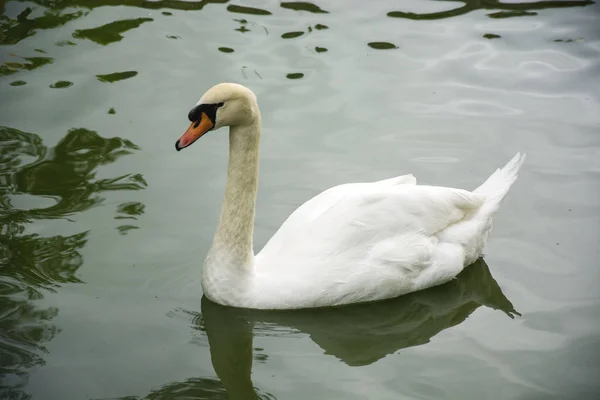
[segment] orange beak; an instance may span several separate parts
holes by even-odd
[[[204,113],[201,113],[201,117],[200,121],[193,122],[186,131],[176,143],[175,146],[177,151],[178,151],[189,146],[197,140],[207,132],[214,127],[214,125],[210,118]]]

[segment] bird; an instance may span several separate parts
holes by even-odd
[[[439,186],[419,185],[412,174],[369,182],[345,183],[326,189],[294,210],[256,255],[253,250],[253,236],[259,172],[259,148],[261,133],[261,114],[256,96],[252,90],[238,83],[218,83],[206,91],[188,114],[191,124],[175,145],[177,151],[187,148],[208,132],[229,126],[229,156],[224,196],[214,238],[204,260],[201,282],[203,293],[211,301],[226,306],[255,309],[277,310],[330,307],[388,299],[443,284],[453,279],[465,268],[480,258],[492,227],[492,217],[515,181],[527,155],[518,153],[503,167],[498,169],[473,191]]]

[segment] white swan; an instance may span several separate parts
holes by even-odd
[[[229,306],[264,309],[287,309],[332,306],[391,298],[448,282],[480,257],[492,225],[491,217],[516,179],[525,156],[518,154],[503,168],[496,171],[480,186],[473,191],[433,186],[417,185],[412,174],[375,182],[345,184],[328,189],[305,203],[292,213],[258,255],[253,253],[253,234],[258,176],[261,117],[254,92],[239,84],[221,83],[208,90],[189,114],[191,125],[176,143],[177,151],[187,147],[208,131],[229,125],[229,162],[224,199],[216,233],[204,265],[202,280],[203,293],[212,301]]]

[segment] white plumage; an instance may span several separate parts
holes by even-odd
[[[215,239],[205,262],[202,282],[205,295],[217,303],[240,307],[268,309],[286,309],[331,306],[391,298],[448,282],[480,256],[492,226],[491,217],[514,182],[526,156],[518,154],[503,168],[496,171],[479,187],[473,191],[435,186],[418,185],[412,174],[370,183],[350,183],[331,188],[309,200],[292,213],[261,251],[255,257],[252,250],[252,239],[258,170],[260,115],[254,94],[247,88],[234,84],[219,84],[209,90],[200,100],[199,105],[225,103],[215,114],[214,129],[230,125],[230,158],[224,203]]]

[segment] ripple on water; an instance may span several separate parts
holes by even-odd
[[[496,72],[523,72],[535,76],[542,72],[546,72],[550,73],[557,72],[568,72],[580,70],[589,65],[589,61],[582,59],[570,54],[556,50],[548,50],[535,50],[524,52],[498,53],[477,63],[476,68],[484,70],[493,70]]]
[[[442,164],[455,163],[460,161],[460,159],[454,156],[445,156],[440,155],[436,156],[428,156],[412,157],[411,160],[415,162],[430,163]]]
[[[552,215],[558,218],[565,217],[570,219],[575,218],[589,218],[593,215],[600,217],[600,207],[597,196],[600,191],[600,182],[588,179],[598,174],[593,174],[589,175],[568,173],[564,174],[560,172],[551,173],[547,172],[538,172],[538,182],[534,185],[532,189],[536,195],[536,210],[547,215]],[[556,196],[561,192],[569,193],[571,196]],[[561,169],[565,169],[565,164],[561,163],[558,167]],[[563,212],[557,214],[556,210],[563,210]]]
[[[462,99],[460,100],[450,100],[446,102],[437,104],[425,103],[405,102],[402,107],[408,111],[420,114],[452,114],[470,116],[489,116],[512,115],[518,115],[523,113],[523,110],[497,102],[485,101],[477,99]]]

